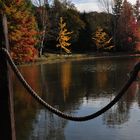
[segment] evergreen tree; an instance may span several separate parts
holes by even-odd
[[[78,46],[81,46],[77,49],[80,51],[85,51],[83,52],[87,51],[91,51],[95,50],[95,49],[92,44],[93,44],[91,37],[92,36],[92,32],[93,32],[91,28],[93,28],[95,25],[95,23],[92,16],[89,16],[92,14],[88,13],[84,13],[86,12],[82,13],[81,13],[80,17],[83,22],[85,23],[85,27],[81,29],[80,30],[78,44]]]
[[[113,14],[117,16],[120,16],[122,7],[123,0],[114,0]]]
[[[118,36],[117,32],[118,28],[118,20],[121,14],[122,7],[123,1],[124,0],[114,0],[114,6],[112,10],[113,10],[113,17],[114,15],[113,24],[113,36],[115,48],[117,50],[119,50],[118,41]]]

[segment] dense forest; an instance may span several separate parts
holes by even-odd
[[[5,13],[7,17],[8,22],[8,26],[10,47],[11,54],[15,62],[28,62],[33,61],[44,53],[46,52],[61,53],[86,53],[105,52],[103,51],[112,52],[139,52],[140,50],[139,37],[140,39],[140,1],[137,0],[135,5],[133,5],[126,0],[114,0],[110,1],[106,0],[99,0],[101,6],[104,12],[80,12],[71,1],[67,0],[11,0],[13,1],[5,0],[0,0],[1,13]]]

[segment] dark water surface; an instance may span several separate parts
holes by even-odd
[[[128,75],[134,64],[140,60],[139,58],[108,58],[104,59],[91,60],[75,61],[69,61],[61,63],[51,64],[47,64],[28,66],[20,67],[20,71],[21,71],[25,78],[30,84],[35,91],[46,101],[53,106],[57,108],[66,113],[74,115],[86,115],[94,112],[98,110],[111,101],[115,96],[120,89],[128,79]],[[49,112],[33,100],[15,77],[14,78],[14,89],[16,126],[17,136],[17,140],[139,140],[140,138],[140,83],[138,80],[134,82],[120,102],[119,102],[112,108],[110,110],[99,117],[93,120],[85,122],[74,122],[62,119],[53,114]]]

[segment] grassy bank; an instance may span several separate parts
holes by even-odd
[[[42,55],[42,57],[36,59],[35,62],[33,62],[26,64],[21,64],[24,65],[28,65],[39,64],[52,63],[56,63],[70,61],[75,61],[89,59],[98,59],[111,58],[128,57],[140,57],[140,54],[136,54],[124,53],[114,53],[116,54],[112,53],[94,53],[78,54],[63,54],[59,55],[61,54],[45,53],[47,54]]]

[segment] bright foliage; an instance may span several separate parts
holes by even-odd
[[[36,37],[37,33],[36,27],[36,22],[34,16],[32,15],[30,10],[28,6],[27,5],[26,1],[22,0],[13,0],[10,2],[5,2],[5,12],[7,16],[8,20],[9,39],[10,43],[10,48],[11,54],[13,58],[16,63],[29,62],[34,60],[37,56],[37,52],[35,48],[33,47],[36,45],[37,41]]]
[[[71,38],[72,37],[68,36],[72,34],[72,32],[68,32],[67,27],[66,29],[66,24],[67,23],[63,22],[63,18],[61,17],[60,16],[59,29],[60,30],[59,33],[58,38],[59,44],[56,46],[59,47],[65,51],[67,53],[71,53],[70,49],[66,48],[72,44],[68,42]]]
[[[111,43],[112,38],[109,38],[108,34],[106,32],[105,33],[101,27],[98,27],[93,38],[92,39],[94,40],[98,50],[108,49],[112,49],[113,47],[114,46],[110,46],[110,41]]]
[[[136,46],[136,44],[138,36],[138,23],[136,19],[138,15],[135,18],[132,5],[126,0],[124,0],[122,7],[120,16],[118,20],[117,31],[116,35],[117,39],[117,45],[120,46],[120,50],[126,51],[128,50],[130,51],[135,50]]]

